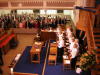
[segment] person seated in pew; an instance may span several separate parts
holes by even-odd
[[[76,45],[75,43],[71,49],[70,48],[71,60],[71,68],[74,69],[75,69],[77,58],[79,51],[77,43]]]

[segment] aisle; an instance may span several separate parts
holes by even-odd
[[[42,75],[43,68],[44,66],[44,62],[47,50],[47,47],[48,43],[46,42],[45,44],[47,45],[44,47],[42,47],[41,54],[41,58],[40,63],[35,63],[31,62],[30,57],[30,51],[32,47],[33,46],[27,46],[24,51],[18,62],[14,68],[14,72],[20,73],[24,73],[28,74],[26,73],[37,74]]]
[[[46,60],[45,68],[44,75],[77,75],[75,71],[76,70],[63,70],[63,64],[62,63],[58,63],[55,65],[49,65],[48,62],[48,56],[47,57]],[[48,53],[46,54],[49,55],[49,51],[50,49],[49,47],[48,52]],[[53,41],[52,41],[50,42],[55,42]]]

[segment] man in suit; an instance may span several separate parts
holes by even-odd
[[[2,72],[1,66],[5,63],[3,61],[1,48],[0,49],[0,74],[2,75],[3,71]]]

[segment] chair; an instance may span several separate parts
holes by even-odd
[[[63,70],[68,70],[66,69],[71,70],[71,61],[68,59],[64,59],[63,62]]]
[[[71,68],[71,62],[68,56],[67,55],[63,55],[63,70],[67,70],[66,69],[70,70]]]
[[[50,51],[49,54],[52,55],[57,55],[57,47],[50,47]]]
[[[56,60],[57,56],[55,55],[49,55],[48,60],[48,64],[52,65],[56,65]]]
[[[51,43],[50,46],[53,47],[57,47],[57,43]]]

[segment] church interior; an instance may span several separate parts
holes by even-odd
[[[100,75],[100,0],[0,0],[0,75]]]

